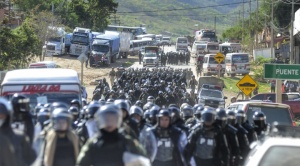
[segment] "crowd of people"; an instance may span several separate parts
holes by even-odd
[[[213,166],[237,166],[242,165],[250,150],[250,144],[261,138],[267,130],[266,117],[262,112],[255,112],[253,116],[253,122],[247,122],[244,110],[227,110],[223,108],[214,108],[198,104],[194,94],[196,82],[191,83],[194,78],[193,74],[189,74],[190,70],[178,70],[170,68],[138,69],[120,69],[109,74],[111,78],[111,86],[104,78],[100,81],[94,92],[93,100],[88,103],[85,99],[81,100],[75,99],[68,103],[57,102],[45,104],[38,103],[34,110],[30,109],[29,104],[30,100],[23,94],[14,94],[10,100],[0,97],[0,166],[25,166],[29,165],[46,166],[122,166],[131,164],[161,166],[186,166],[190,165]],[[191,92],[187,91],[186,86],[192,88]]]

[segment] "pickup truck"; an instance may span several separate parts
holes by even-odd
[[[146,46],[144,50],[143,59],[143,67],[148,66],[153,66],[157,67],[159,64],[158,65],[159,59],[159,47],[155,46]]]
[[[289,105],[291,109],[295,116],[300,116],[300,94],[298,93],[283,93],[282,96],[282,103],[285,104]],[[268,100],[272,102],[276,102],[276,94],[274,93],[261,93],[252,97],[250,100],[259,100],[266,101]]]

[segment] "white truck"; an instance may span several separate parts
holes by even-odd
[[[90,53],[90,48],[92,44],[93,38],[91,29],[76,27],[73,32],[72,41],[71,39],[70,54],[72,56],[80,56],[83,52],[86,56],[87,55]]]
[[[143,55],[143,67],[148,66],[153,66],[158,67],[159,65],[159,48],[156,46],[146,46],[145,49],[145,51]]]
[[[61,55],[65,54],[65,37],[66,33],[64,27],[57,27],[49,26],[47,32],[48,38],[46,42],[45,41],[46,48],[45,52],[45,56]]]
[[[120,50],[119,55],[123,58],[127,58],[130,52],[130,41],[132,37],[132,34],[127,32],[120,32]]]

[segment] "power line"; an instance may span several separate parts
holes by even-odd
[[[158,10],[144,11],[140,11],[124,12],[115,12],[118,13],[141,13],[156,12],[167,12],[172,11],[187,10],[201,9],[204,8],[219,7],[225,6],[236,5],[240,4],[249,3],[245,1],[241,2],[231,3],[224,4],[214,5],[209,6],[205,6],[201,7],[202,6],[196,7],[187,8],[183,8],[167,9]]]

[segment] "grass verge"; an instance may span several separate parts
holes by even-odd
[[[226,87],[225,88],[224,90],[229,91],[236,93],[240,92],[239,91],[239,89],[236,85],[240,80],[242,78],[234,77],[222,77],[224,78],[220,78],[224,81]],[[259,91],[257,92],[261,93],[265,93],[270,91],[270,87],[269,83],[258,82],[257,80],[258,88],[259,86]]]

